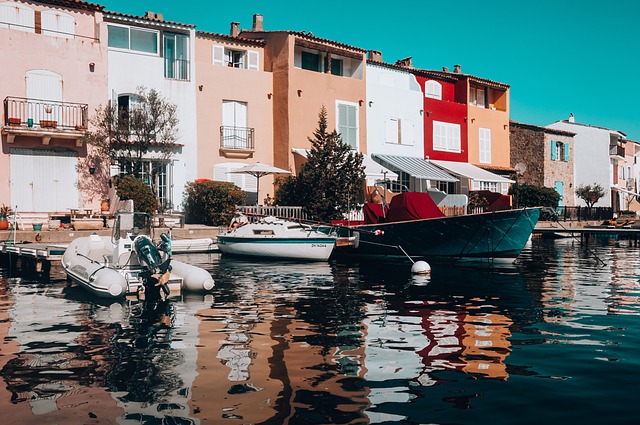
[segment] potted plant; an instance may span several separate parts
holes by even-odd
[[[3,204],[0,208],[0,230],[7,230],[9,227],[8,217],[12,212],[11,208],[10,207]]]

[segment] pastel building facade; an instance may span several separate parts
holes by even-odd
[[[0,80],[0,97],[2,101],[2,118],[0,164],[0,199],[19,212],[53,212],[68,213],[69,209],[87,206],[98,207],[107,190],[106,181],[93,173],[104,165],[101,159],[88,160],[92,151],[82,141],[88,127],[90,113],[108,96],[106,40],[104,34],[102,6],[80,1],[72,2],[51,0],[47,1],[0,1],[0,51],[4,52],[7,60],[3,61],[3,76]]]
[[[590,185],[599,184],[605,190],[605,195],[594,204],[595,207],[611,207],[616,211],[624,208],[623,204],[624,199],[620,196],[618,170],[625,162],[625,134],[619,131],[585,124],[577,123],[572,114],[569,119],[555,122],[545,127],[575,133],[573,153],[574,157],[574,184],[576,188],[582,185]],[[576,197],[574,202],[576,206],[587,206],[584,201]]]
[[[179,147],[168,161],[152,151],[144,157],[142,179],[156,189],[162,207],[179,209],[183,201],[183,194],[186,183],[197,178],[197,127],[195,69],[193,65],[195,54],[195,26],[164,21],[163,16],[149,11],[143,16],[126,15],[114,12],[105,12],[104,17],[108,43],[108,91],[101,100],[102,105],[110,102],[125,110],[135,106],[137,88],[155,89],[169,102],[177,106]],[[123,164],[113,164],[111,174],[128,173]]]
[[[573,155],[575,133],[511,121],[510,125],[511,149],[511,166],[516,170],[518,183],[553,188],[560,196],[559,206],[575,206],[574,163]]]
[[[197,161],[197,177],[232,182],[247,193],[247,204],[262,203],[267,195],[273,196],[273,174],[260,178],[260,194],[256,193],[258,188],[256,176],[228,172],[256,162],[272,164],[274,160],[273,74],[264,70],[265,42],[238,37],[237,23],[231,23],[231,35],[202,32],[196,32],[196,45],[195,60],[197,71],[196,91],[198,136]]]

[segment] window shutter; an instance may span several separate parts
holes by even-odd
[[[569,143],[564,143],[564,162],[569,162]]]
[[[212,63],[215,65],[219,65],[223,66],[224,64],[224,47],[222,46],[215,45],[213,46],[212,55]]]
[[[385,139],[386,143],[394,144],[398,144],[398,120],[395,118],[387,118],[386,123],[386,137]]]
[[[552,140],[551,143],[550,148],[551,146],[551,160],[554,161],[557,159],[556,156],[557,153],[556,148],[556,142]]]
[[[412,121],[403,118],[400,122],[400,138],[399,143],[406,145],[414,145],[414,125]]]
[[[259,70],[259,52],[257,51],[248,51],[248,69],[253,70]]]

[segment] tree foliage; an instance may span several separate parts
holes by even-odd
[[[605,192],[602,186],[597,183],[593,183],[593,185],[578,185],[575,190],[576,196],[581,199],[585,202],[588,208],[592,208],[598,201],[601,198],[605,196]]]
[[[94,115],[91,119],[92,128],[85,134],[85,142],[96,149],[101,156],[110,158],[112,162],[117,161],[132,174],[139,178],[141,177],[143,159],[152,151],[155,159],[166,162],[176,151],[179,147],[176,142],[178,121],[177,114],[177,106],[169,102],[155,89],[149,90],[140,85],[136,90],[129,107],[120,107],[110,102],[97,108]]]
[[[236,205],[240,205],[244,203],[246,198],[246,193],[232,183],[219,181],[205,180],[204,181],[190,182],[186,185],[184,204],[185,219],[186,223],[194,223],[218,226],[228,223],[232,216]]]
[[[557,208],[560,198],[560,194],[552,188],[530,185],[525,183],[521,185],[517,183],[511,186],[510,193],[514,199],[514,205],[521,208],[524,207],[531,207],[546,206],[554,208]]]
[[[343,214],[350,210],[363,201],[363,191],[365,174],[362,163],[363,155],[352,150],[350,146],[343,142],[341,136],[336,130],[328,132],[327,115],[326,109],[323,105],[319,114],[318,127],[308,139],[311,144],[311,148],[298,176],[289,176],[278,179],[278,189],[275,194],[278,205],[302,205],[306,214],[312,218],[324,221],[343,218]]]
[[[126,176],[113,178],[116,187],[116,191],[120,199],[125,200],[129,199],[133,200],[135,211],[144,212],[153,214],[158,208],[158,200],[150,187],[145,184],[142,180],[130,175],[126,175]]]

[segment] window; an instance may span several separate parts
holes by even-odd
[[[460,152],[461,149],[460,144],[460,125],[456,124],[434,121],[433,134],[433,146],[434,150],[448,151],[455,152]]]
[[[325,60],[325,70],[324,68],[325,73],[330,71],[331,74],[339,76],[343,75],[343,61],[339,59],[331,58],[329,62],[329,60]],[[328,64],[331,63],[331,67],[329,71],[329,69]]]
[[[0,28],[7,28],[20,31],[35,33],[35,14],[32,9],[20,3],[12,2],[2,2],[0,5]]]
[[[435,81],[431,80],[430,80],[426,82],[425,87],[425,97],[433,98],[435,99],[442,100],[442,88],[441,84]]]
[[[485,190],[493,192],[500,192],[497,182],[477,181],[474,190]]]
[[[470,87],[470,95],[469,104],[480,107],[486,107],[485,98],[485,88],[481,87]]]
[[[343,141],[353,149],[357,150],[358,146],[358,119],[357,106],[345,103],[337,103],[337,130],[340,134]]]
[[[491,164],[491,130],[487,128],[479,128],[479,143],[480,163]]]
[[[411,120],[396,118],[387,118],[385,127],[386,131],[385,138],[385,143],[391,144],[414,145],[414,125]]]
[[[171,176],[171,165],[165,161],[143,159],[140,164],[140,179],[148,186],[155,190],[159,198],[160,204],[163,208],[172,208],[172,203],[171,194],[170,190],[172,177]],[[120,176],[131,175],[135,175],[136,171],[133,162],[126,158],[121,158],[116,161],[116,165]]]
[[[552,139],[551,144],[551,161],[560,161],[569,162],[569,144],[558,141],[553,141]]]
[[[130,50],[145,53],[158,54],[158,31],[146,30],[135,28],[125,27],[112,25],[108,25],[108,46],[110,47]]]
[[[259,70],[259,53],[256,51],[232,50],[219,45],[213,45],[213,59],[212,63],[215,65],[237,68]]]
[[[253,129],[247,128],[247,103],[243,102],[228,100],[224,100],[222,106],[222,112],[221,147],[227,149],[253,149]]]
[[[42,34],[56,37],[69,38],[74,38],[75,30],[75,21],[72,15],[52,10],[43,10],[41,13],[41,22]]]
[[[302,61],[301,66],[302,69],[316,71],[320,71],[320,55],[304,51],[302,51],[301,54]]]
[[[165,78],[184,80],[189,80],[189,36],[182,34],[164,33],[164,48]]]

